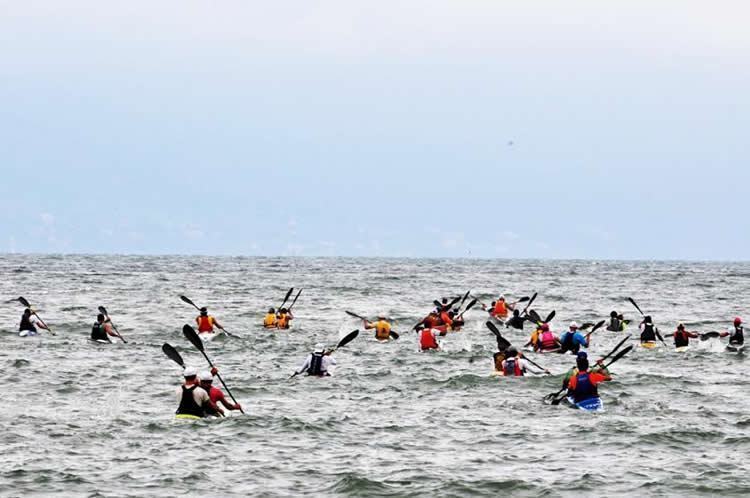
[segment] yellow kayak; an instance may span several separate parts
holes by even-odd
[[[199,420],[202,418],[197,416],[189,414],[177,414],[176,416],[175,414],[175,419],[184,420]]]
[[[658,343],[655,341],[648,341],[640,343],[640,346],[643,348],[650,349],[654,349],[658,347]]]

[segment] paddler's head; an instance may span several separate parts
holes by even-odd
[[[588,370],[589,366],[589,362],[587,358],[583,357],[577,357],[576,363],[577,367],[580,372],[584,372]]]
[[[654,324],[653,323],[652,318],[650,315],[646,315],[644,318],[644,323],[650,325]]]
[[[617,318],[618,315],[616,311],[611,311],[610,316],[612,318]]]
[[[184,371],[183,372],[183,376],[185,380],[185,384],[193,384],[196,382],[197,376],[197,371],[195,368],[189,367],[185,367]]]
[[[387,317],[385,313],[381,313],[377,315],[377,319],[379,320],[386,321],[387,319]]]
[[[447,297],[443,297],[441,301],[444,305],[448,303],[448,301]]]
[[[576,321],[572,321],[569,326],[570,330],[573,332],[577,331],[579,327],[579,326]]]
[[[519,352],[516,347],[512,346],[510,346],[506,351],[506,358],[511,358],[515,357],[519,355]]]
[[[202,387],[208,391],[212,385],[213,377],[209,371],[203,371],[198,375],[198,379],[200,380],[201,387]]]
[[[498,299],[498,301],[500,301],[505,302],[505,297],[504,295],[500,295]]]
[[[740,317],[736,317],[733,322],[735,326],[738,326],[742,324],[742,319]]]
[[[684,324],[683,323],[679,323],[677,326],[677,330],[684,330],[685,328]]]
[[[206,307],[202,307],[201,309],[200,307],[200,315],[203,316],[207,316],[208,311]]]
[[[548,332],[550,329],[549,324],[545,323],[544,322],[541,326],[541,331],[544,332]]]
[[[97,315],[97,322],[99,323],[103,323],[105,320],[105,316],[101,313]]]
[[[286,314],[288,312],[287,308],[283,307],[281,309],[280,307],[279,313],[282,314]]]
[[[515,317],[519,317],[520,315],[520,311],[516,309],[517,310],[513,310],[513,316]]]
[[[31,314],[31,309],[26,307],[23,313],[24,316],[30,316]]]
[[[271,314],[275,314],[275,308],[271,307],[270,309],[269,307],[268,313]]]
[[[325,352],[325,345],[322,343],[316,343],[312,352],[321,354]]]

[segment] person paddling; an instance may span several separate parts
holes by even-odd
[[[277,324],[276,313],[275,309],[272,306],[268,311],[264,318],[263,323],[264,328],[277,328]]]
[[[91,340],[97,341],[113,342],[108,337],[118,337],[118,336],[113,329],[110,321],[105,319],[105,315],[101,313],[97,315],[97,321],[93,324],[91,332]]]
[[[241,405],[227,400],[223,392],[217,387],[213,386],[213,377],[219,372],[214,366],[210,371],[204,371],[199,374],[200,387],[208,393],[210,401],[215,405],[217,410],[216,412],[212,412],[210,408],[207,411],[208,414],[216,414],[224,416],[225,412],[219,404],[220,401],[227,410],[242,410]]]
[[[626,324],[623,319],[623,315],[617,313],[619,312],[613,310],[610,314],[610,319],[608,324],[606,330],[611,331],[621,331],[625,330]]]
[[[526,318],[520,315],[520,311],[514,308],[512,317],[506,322],[506,328],[510,327],[519,330],[523,330],[524,323],[526,320]]]
[[[576,376],[580,373],[576,362],[576,366],[572,367],[566,374],[563,380],[562,387],[567,388],[572,377]],[[598,359],[594,367],[591,367],[590,371],[591,373],[598,372],[608,372],[606,368],[603,363],[603,359]],[[587,352],[585,351],[579,351],[577,354],[577,361],[579,358],[588,359]]]
[[[578,373],[570,378],[568,385],[568,395],[573,398],[573,402],[577,404],[589,400],[599,398],[598,385],[603,382],[609,381],[613,378],[605,368],[597,372],[589,372],[589,362],[587,358],[578,356],[576,362]]]
[[[330,353],[326,353],[325,349],[325,345],[321,343],[317,343],[314,348],[312,353],[306,357],[305,361],[299,369],[295,371],[294,375],[305,373],[309,376],[315,376],[322,377],[331,375],[332,367],[336,365],[335,359],[330,356]]]
[[[375,339],[382,341],[389,340],[391,335],[391,329],[392,327],[385,314],[383,312],[377,316],[377,322],[370,322],[366,320],[363,320],[364,326],[366,330],[375,329]]]
[[[291,321],[294,317],[290,310],[282,306],[279,310],[276,316],[276,327],[279,329],[289,329],[291,325]]]
[[[578,331],[579,326],[576,321],[572,321],[569,326],[569,331],[564,333],[560,339],[561,344],[560,353],[565,353],[569,351],[576,354],[579,352],[581,347],[588,348],[589,346],[589,338]]]
[[[200,315],[195,319],[197,326],[199,335],[204,333],[209,334],[214,334],[214,325],[221,330],[223,328],[214,317],[208,314],[208,309],[205,307],[200,307]]]
[[[176,391],[177,396],[178,406],[176,413],[176,418],[201,418],[205,417],[208,411],[218,412],[217,406],[211,400],[208,393],[204,389],[200,387],[197,377],[197,370],[191,367],[185,367],[183,372],[184,382]]]
[[[50,330],[42,321],[37,318],[30,308],[26,308],[23,313],[20,321],[19,330],[19,335],[23,337],[26,336],[33,336],[38,334],[37,327],[47,330]]]
[[[440,344],[437,337],[438,333],[435,329],[428,327],[424,327],[419,333],[419,343],[420,351],[436,350],[440,349]]]
[[[537,373],[549,373],[549,370],[541,370],[535,371],[532,366],[515,347],[511,346],[506,350],[506,357],[502,362],[501,367],[504,376],[524,376],[527,371],[531,371]]]
[[[538,352],[551,352],[558,351],[561,347],[561,342],[557,335],[552,332],[548,324],[543,324],[541,328],[541,332],[536,343],[534,350]]]
[[[698,338],[699,334],[696,332],[692,332],[686,331],[683,323],[679,323],[677,327],[676,331],[671,334],[667,335],[667,337],[673,336],[675,348],[685,347],[689,346],[690,338]]]
[[[736,317],[733,322],[733,329],[727,332],[722,332],[719,337],[729,337],[729,346],[744,346],[744,328],[742,325],[742,320],[740,317]]]
[[[640,341],[642,345],[650,345],[648,346],[656,345],[657,338],[662,341],[664,341],[660,334],[658,328],[654,324],[651,315],[645,315],[643,321],[639,325],[641,332],[640,337]]]

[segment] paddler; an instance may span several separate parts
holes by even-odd
[[[729,336],[729,345],[734,346],[742,346],[744,343],[744,328],[742,325],[742,320],[740,317],[736,317],[733,322],[733,329],[727,332],[722,332],[719,337],[725,337]]]
[[[522,353],[512,346],[506,350],[506,357],[502,362],[501,367],[504,376],[524,376],[527,371],[532,371],[533,366],[525,359],[523,357]],[[550,373],[546,370],[539,370],[538,373]]]
[[[455,310],[449,311],[449,316],[452,320],[451,329],[454,331],[458,331],[465,325],[465,321],[461,315]]]
[[[208,393],[204,389],[200,387],[197,377],[197,370],[191,367],[186,367],[183,372],[184,382],[176,391],[178,404],[178,408],[176,414],[178,418],[202,418],[206,416],[207,411],[218,411],[217,407],[211,400]]]
[[[419,336],[419,346],[421,351],[433,350],[437,350],[440,348],[440,344],[437,338],[437,333],[435,329],[426,327],[418,331]]]
[[[696,332],[692,332],[686,331],[683,323],[679,323],[675,332],[666,336],[667,337],[673,336],[675,348],[685,347],[689,346],[690,338],[698,338],[699,334]]]
[[[513,310],[513,315],[506,323],[506,328],[511,327],[518,330],[523,330],[524,323],[527,319],[521,316],[520,315],[520,311],[516,309]]]
[[[223,328],[213,316],[209,315],[206,307],[200,307],[200,315],[195,319],[198,329],[198,333],[214,333],[214,326],[220,329]]]
[[[275,309],[272,306],[268,311],[264,318],[263,323],[264,328],[277,328],[277,324],[276,313]]]
[[[91,334],[91,340],[96,341],[103,341],[112,342],[108,337],[119,337],[113,330],[110,320],[105,319],[105,315],[101,313],[97,315],[97,321],[93,324]]]
[[[590,372],[588,359],[584,357],[578,357],[576,361],[578,373],[570,378],[568,385],[568,395],[573,397],[574,403],[579,403],[590,399],[599,397],[597,385],[603,382],[611,380],[611,376],[606,369],[602,369],[596,372]]]
[[[235,404],[228,400],[220,389],[212,385],[214,376],[219,372],[214,366],[210,371],[204,371],[199,374],[200,387],[208,393],[210,400],[216,407],[217,411],[212,413],[209,408],[206,412],[213,415],[215,414],[219,414],[223,416],[225,412],[219,404],[220,401],[227,410],[241,410],[241,406],[239,403]]]
[[[538,338],[534,347],[534,350],[538,352],[547,352],[558,351],[561,347],[561,343],[559,337],[551,331],[549,325],[545,323],[541,328],[541,333]]]
[[[562,387],[567,388],[569,384],[571,378],[578,375],[579,371],[577,364],[576,366],[570,369],[566,374],[563,380]],[[603,363],[603,359],[599,358],[596,363],[595,366],[590,369],[590,372],[604,372],[609,373]],[[579,351],[577,354],[577,360],[581,358],[587,359],[587,351]]]
[[[492,302],[491,307],[488,311],[491,316],[500,320],[504,321],[507,319],[509,311],[514,309],[514,303],[507,303],[504,295],[500,295],[497,300]],[[483,309],[487,310],[487,308],[482,304]]]
[[[560,338],[561,346],[560,353],[565,353],[569,351],[573,353],[578,353],[581,347],[589,348],[589,340],[588,336],[585,336],[578,331],[579,326],[576,321],[572,321],[569,326],[569,331],[565,332]]]
[[[276,316],[276,327],[279,329],[290,329],[290,323],[294,318],[293,314],[287,308],[281,307]]]
[[[626,324],[622,318],[624,316],[613,310],[610,314],[610,319],[608,324],[606,330],[611,331],[624,331]]]
[[[640,340],[641,344],[646,343],[655,343],[657,339],[663,340],[661,336],[657,327],[653,323],[653,321],[650,315],[644,317],[643,321],[639,325],[640,331],[641,329]]]
[[[19,330],[19,335],[26,336],[38,335],[37,326],[42,329],[49,330],[47,326],[37,318],[30,308],[26,308],[23,313],[20,321]]]
[[[532,346],[536,350],[538,347],[539,338],[544,331],[549,330],[549,325],[544,323],[537,323],[535,328],[531,335],[529,341],[523,346],[526,347]]]
[[[375,329],[375,339],[382,341],[389,340],[392,327],[384,313],[382,313],[377,316],[377,322],[370,322],[364,319],[364,327],[368,330]]]
[[[330,353],[326,353],[324,344],[320,343],[315,345],[312,353],[308,356],[300,368],[296,371],[294,375],[305,373],[309,376],[315,376],[322,377],[331,375],[330,370],[336,363],[335,359],[331,357]]]

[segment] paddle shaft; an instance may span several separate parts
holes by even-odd
[[[235,398],[221,376],[217,371],[216,375],[226,390],[230,397],[231,397],[235,404],[239,404]],[[201,352],[211,368],[215,368],[213,364],[207,355],[204,350],[200,349]],[[241,407],[240,409],[241,413],[245,413]]]

